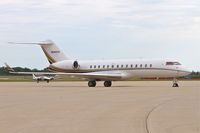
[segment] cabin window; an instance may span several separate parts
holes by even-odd
[[[114,68],[114,65],[112,65],[112,68]]]
[[[145,64],[145,68],[147,68],[147,64]]]
[[[126,65],[126,68],[128,68],[128,65]]]
[[[109,65],[107,65],[107,68],[109,68]]]
[[[105,65],[103,65],[103,68],[105,68]]]
[[[140,65],[141,69],[143,65],[141,63]]]
[[[119,65],[117,65],[117,68],[119,68]]]
[[[100,68],[100,65],[97,67]]]
[[[151,69],[152,68],[152,64],[150,64]]]
[[[96,68],[96,65],[94,65],[94,68]]]
[[[90,68],[92,68],[92,65],[90,65]]]
[[[121,65],[121,68],[123,68],[123,65]]]
[[[135,67],[136,68],[139,66],[136,64]]]
[[[133,68],[133,65],[131,63],[131,68]]]

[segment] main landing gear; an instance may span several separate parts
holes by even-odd
[[[173,87],[179,87],[178,81],[177,78],[174,78],[173,83]]]
[[[112,86],[112,82],[110,81],[105,81],[104,84],[105,87],[111,87]]]
[[[95,87],[96,85],[96,81],[89,81],[88,84],[89,87]],[[105,87],[111,87],[112,86],[112,82],[110,81],[105,81],[104,84]]]
[[[89,81],[88,84],[89,87],[95,87],[96,85],[96,81]]]

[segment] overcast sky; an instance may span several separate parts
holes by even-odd
[[[110,59],[153,58],[167,58],[178,59],[186,66],[193,70],[200,70],[200,0],[6,0],[0,2],[0,66],[2,66],[5,61],[13,66],[18,66],[34,68],[43,68],[49,65],[39,46],[20,46],[8,45],[5,43],[11,41],[22,42],[36,42],[50,39],[57,43],[63,50],[66,54],[75,59]]]

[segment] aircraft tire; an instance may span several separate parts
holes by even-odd
[[[174,87],[179,87],[178,83],[174,83],[173,86]]]
[[[89,81],[88,84],[89,87],[95,87],[96,85],[96,81]]]
[[[105,87],[111,87],[112,86],[112,82],[110,81],[105,81],[104,84]]]

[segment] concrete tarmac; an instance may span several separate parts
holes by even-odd
[[[87,82],[52,82],[48,84],[43,82],[39,84],[31,82],[7,82],[0,83],[0,133],[200,133],[200,81],[180,81],[180,88],[172,88],[172,82],[168,81],[139,81],[135,82],[126,81],[122,82],[114,82],[111,88],[103,88],[103,82],[99,82],[97,87],[93,88],[87,87]]]

